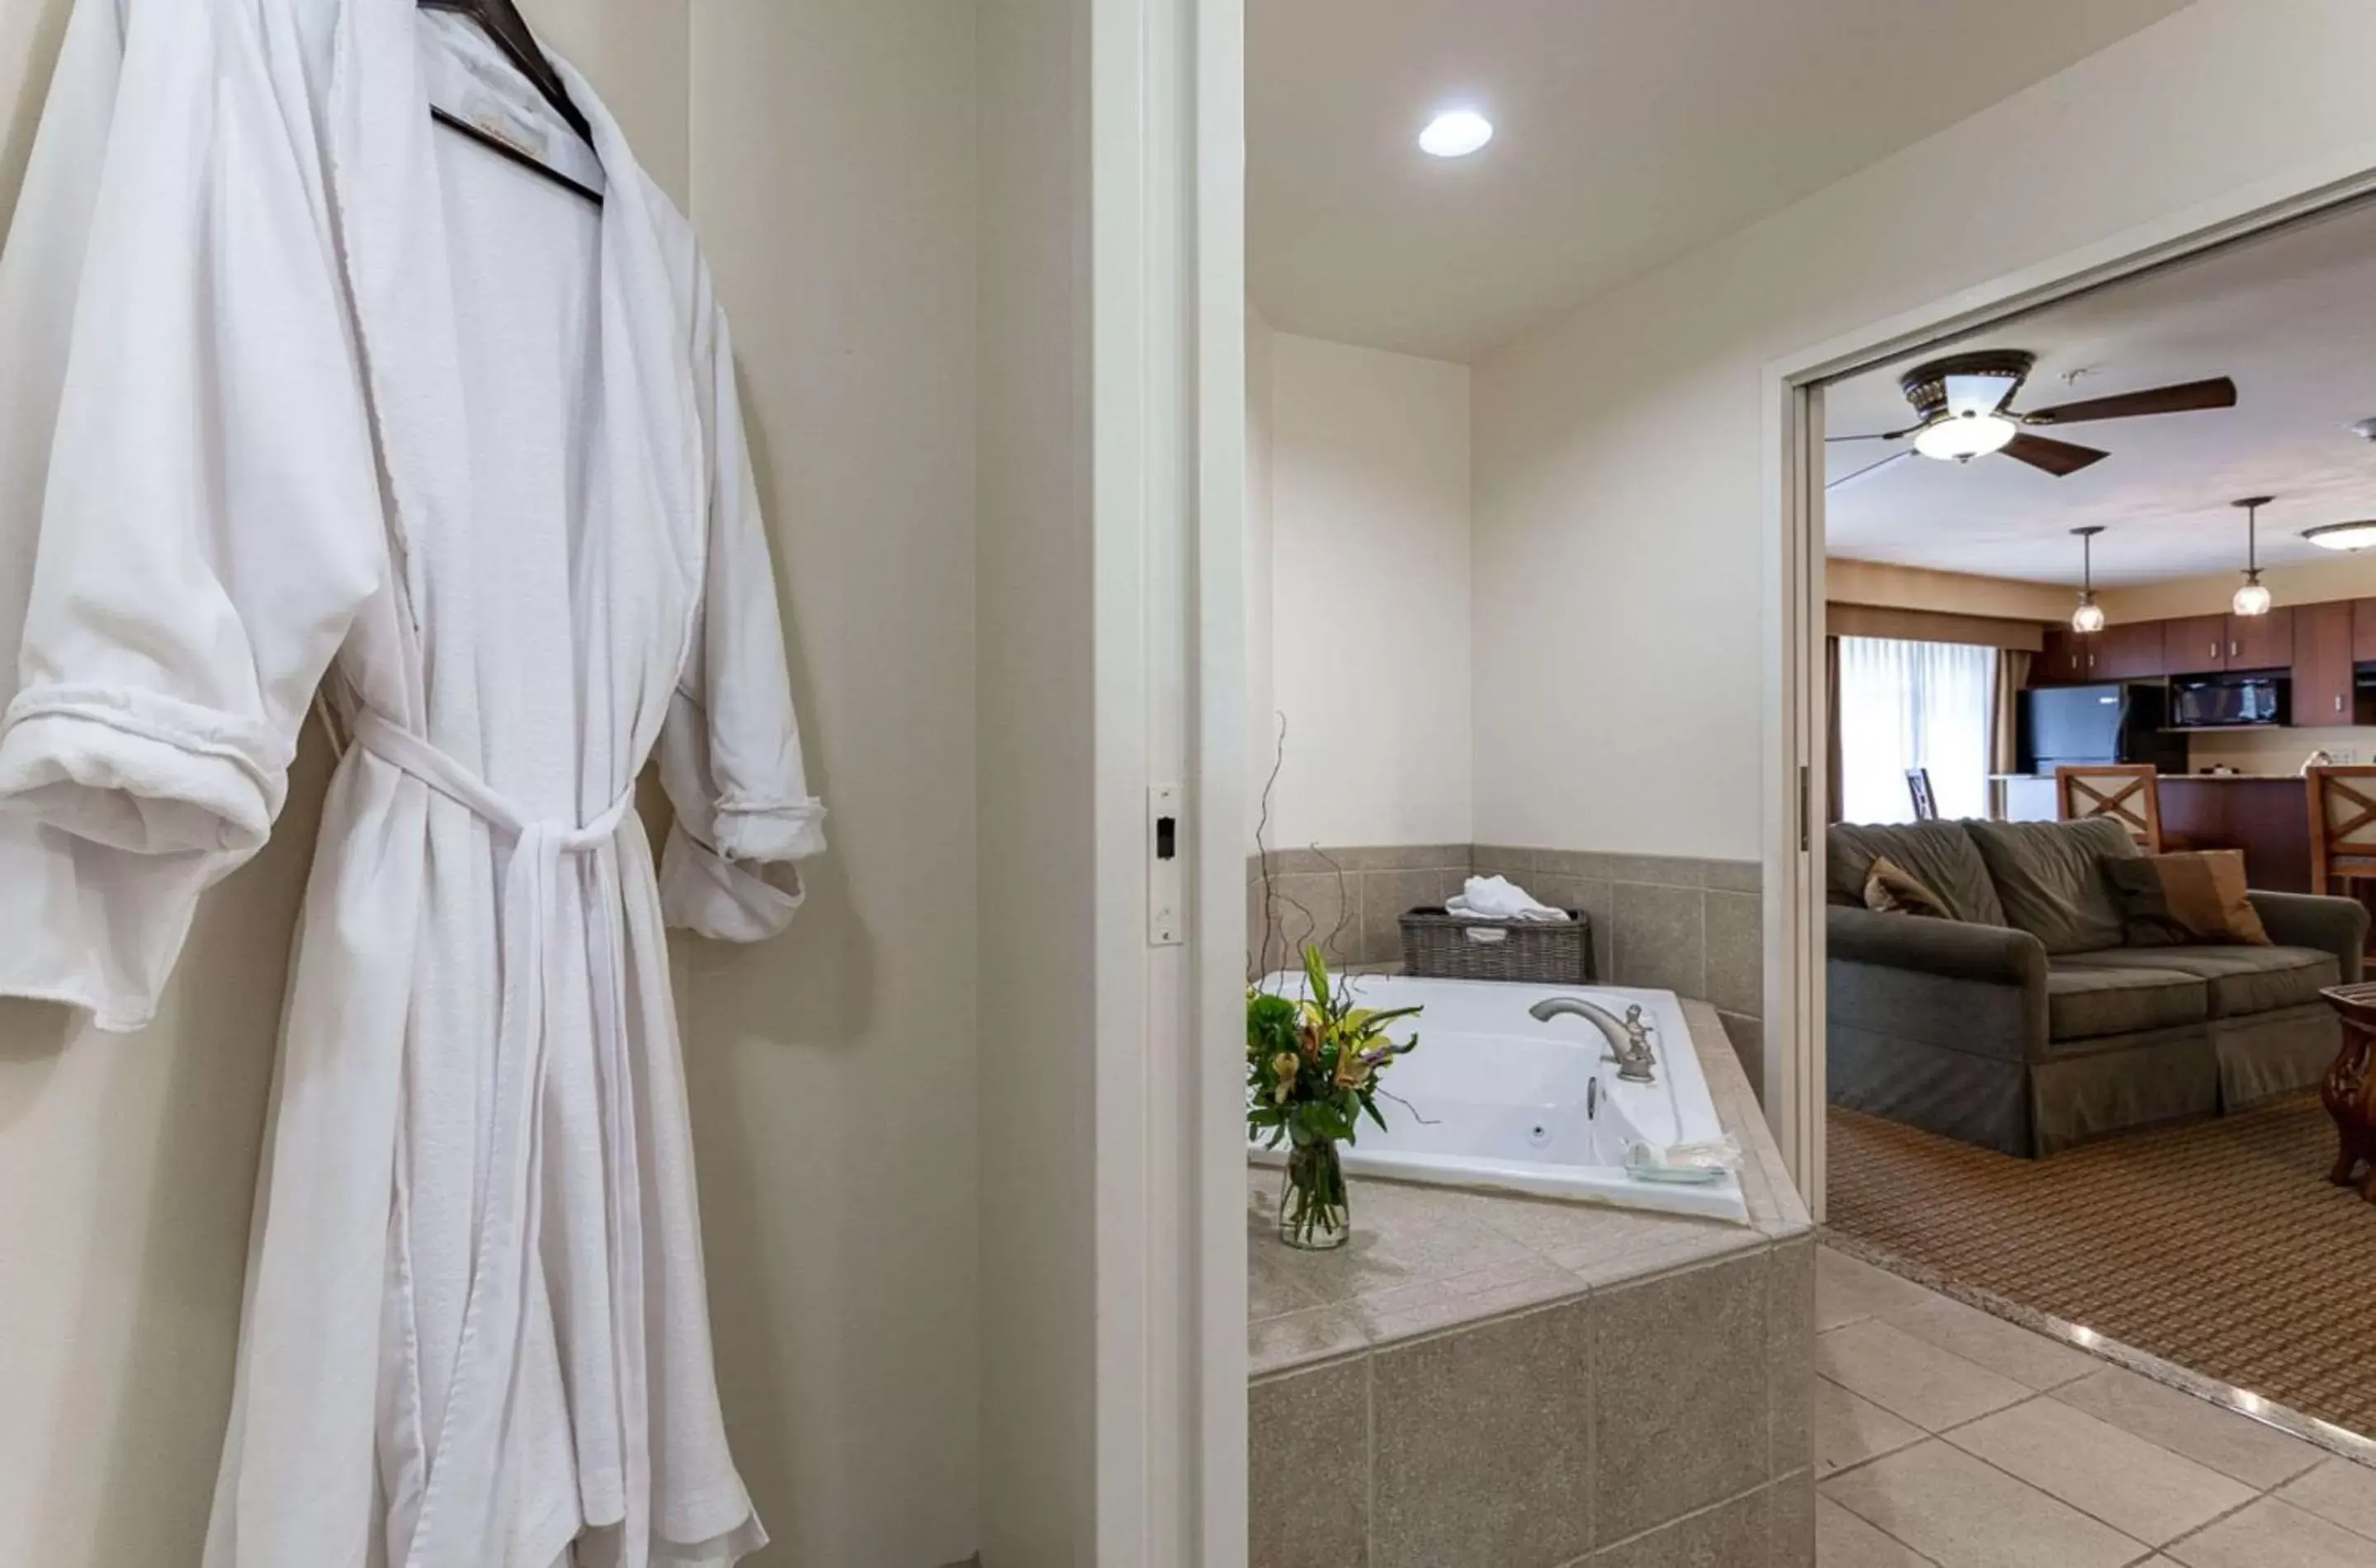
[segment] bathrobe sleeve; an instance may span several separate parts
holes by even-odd
[[[785,930],[805,895],[794,861],[823,852],[825,807],[808,790],[790,690],[775,576],[741,418],[730,338],[723,315],[711,305],[696,361],[712,477],[701,610],[659,751],[661,778],[677,815],[661,859],[661,896],[667,921],[722,940],[754,941]]]
[[[187,928],[198,892],[260,848],[282,802],[294,739],[320,675],[386,568],[386,545],[363,400],[307,108],[287,101],[249,10],[195,0],[80,0],[77,48],[114,52],[114,80],[86,52],[61,78],[46,114],[88,137],[94,94],[106,100],[103,157],[82,159],[84,189],[47,189],[15,220],[9,249],[45,245],[44,222],[80,205],[88,213],[78,267],[50,270],[29,307],[70,321],[47,405],[19,410],[45,433],[42,484],[0,488],[0,529],[36,536],[11,699],[0,716],[0,811],[75,857],[78,901],[110,993],[98,1004],[102,1027],[143,1022]]]

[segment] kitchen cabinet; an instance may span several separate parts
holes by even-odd
[[[2303,727],[2348,725],[2352,720],[2354,703],[2354,605],[2346,601],[2301,606],[2293,617],[2292,723]]]
[[[2033,685],[2077,684],[2091,679],[2091,661],[2096,656],[2098,637],[2078,634],[2067,626],[2049,626],[2045,633],[2041,650],[2033,662],[2029,683]]]
[[[2168,673],[2163,624],[2149,621],[2112,624],[2093,639],[2097,646],[2088,672],[2091,679],[2129,681],[2157,678]]]
[[[2228,616],[2228,670],[2236,671],[2283,670],[2294,663],[2294,608],[2282,606],[2258,617]]]
[[[2376,662],[2376,600],[2365,599],[2353,602],[2354,635],[2353,658],[2356,662]]]
[[[2163,623],[2166,672],[2174,675],[2218,671],[2228,668],[2228,615],[2215,615],[2170,620]]]

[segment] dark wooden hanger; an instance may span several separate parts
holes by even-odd
[[[474,21],[580,138],[592,146],[593,138],[590,122],[573,101],[557,70],[541,48],[513,0],[417,0],[420,8],[451,12]],[[514,147],[440,110],[433,110],[434,118],[504,156],[600,204],[600,193],[537,160]]]

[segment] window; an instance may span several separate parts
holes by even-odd
[[[1841,808],[1848,823],[1903,823],[1915,819],[1907,774],[1915,767],[1928,768],[1941,815],[1950,818],[1985,816],[1987,812],[1992,745],[1997,651],[1982,646],[1850,637],[1840,638],[1839,746],[1842,772]]]

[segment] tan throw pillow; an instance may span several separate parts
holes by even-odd
[[[2199,944],[2272,945],[2271,939],[2249,898],[2242,852],[2231,849],[2108,860],[2104,868],[2123,906],[2128,946],[2151,947]]]
[[[1873,911],[1897,913],[1948,920],[1955,918],[1943,900],[1928,886],[1884,856],[1875,858],[1868,871],[1864,886],[1865,908]]]

